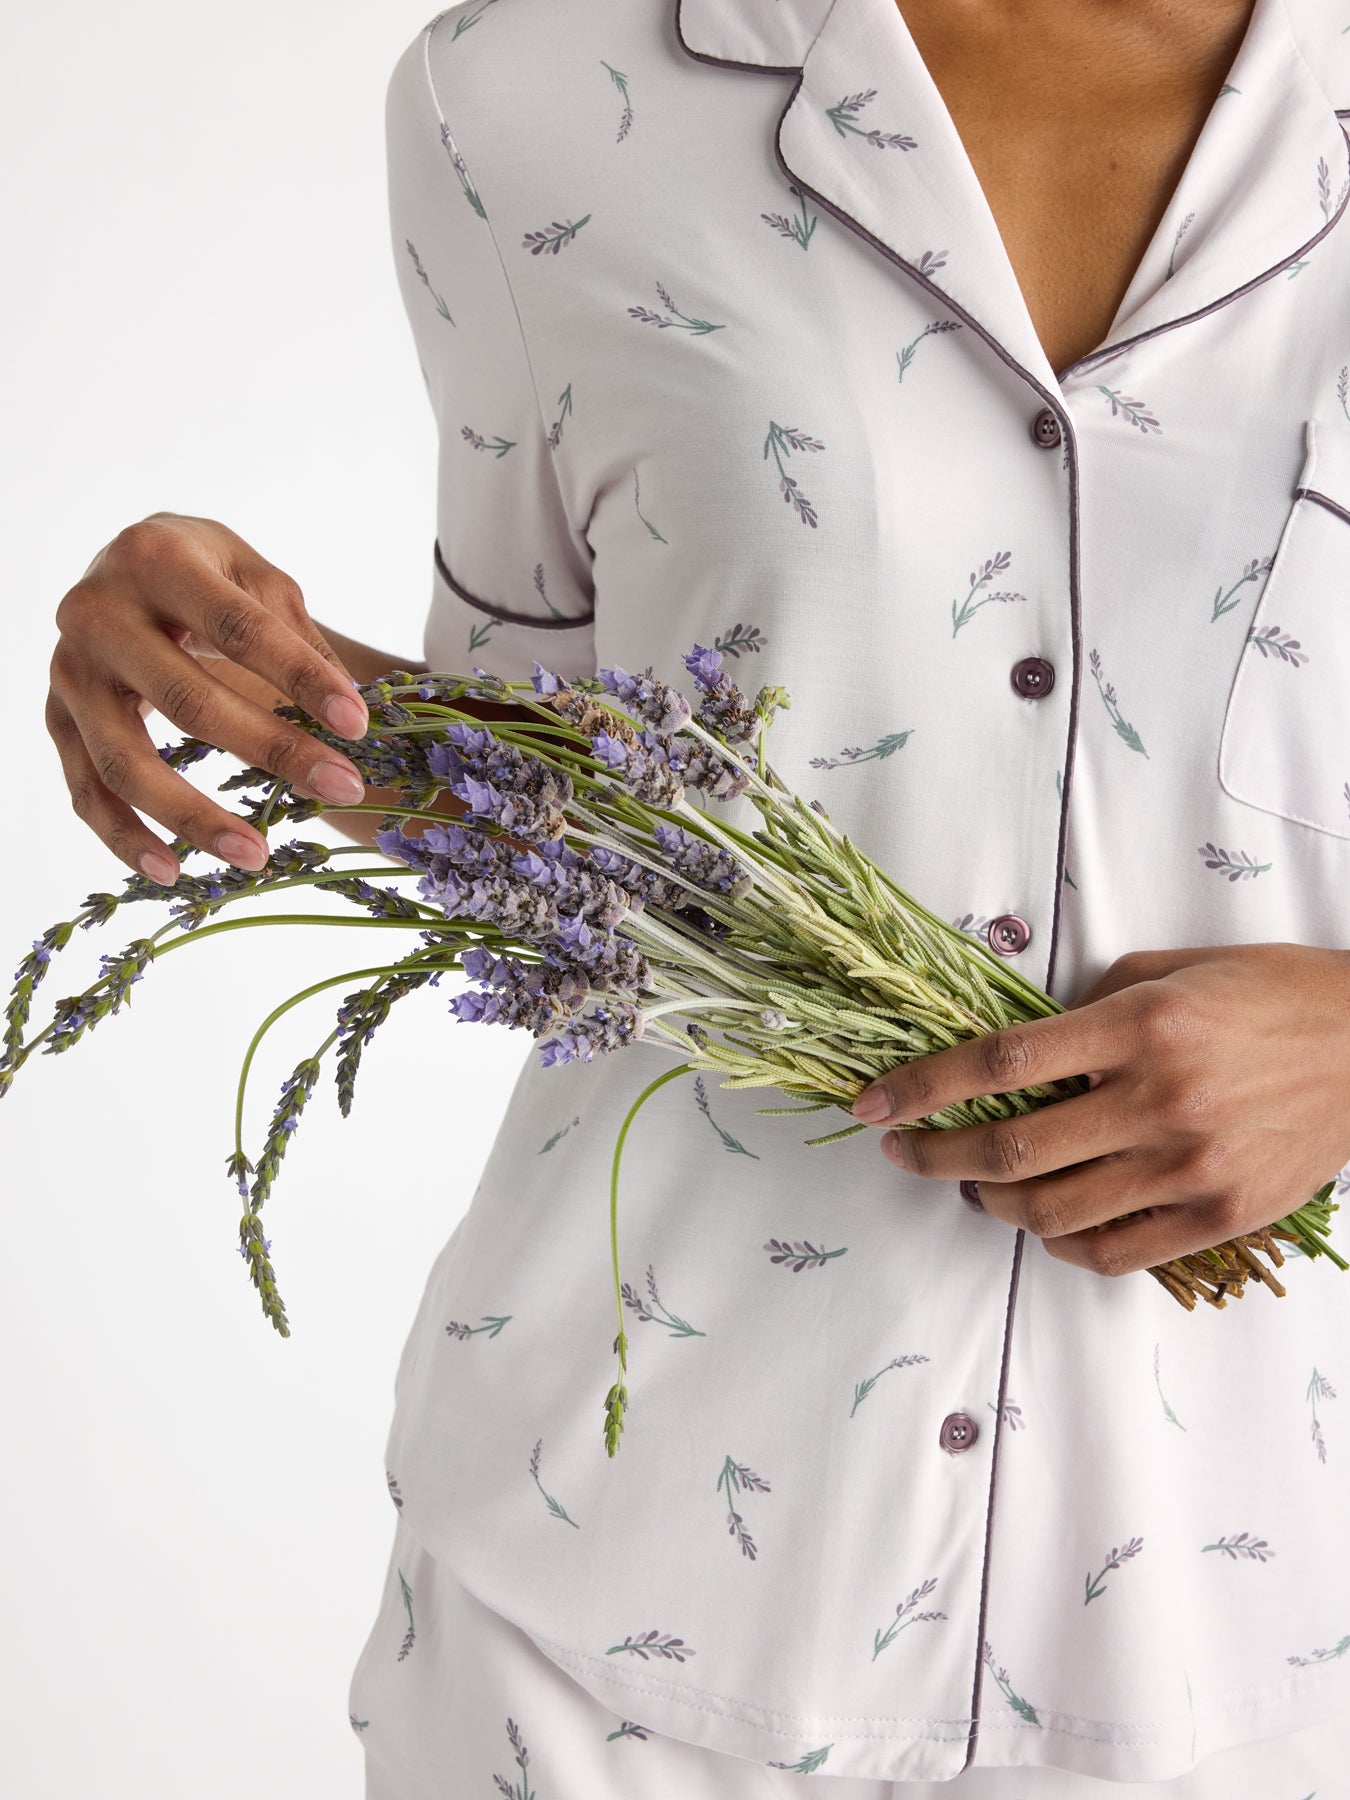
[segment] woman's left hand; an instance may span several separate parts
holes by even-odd
[[[1107,1276],[1139,1271],[1263,1228],[1297,1209],[1350,1160],[1350,951],[1276,942],[1128,953],[1118,959],[1062,1014],[1016,1024],[903,1063],[869,1086],[885,1109],[867,1117],[856,1098],[853,1115],[880,1126],[919,1120],[962,1100],[1086,1074],[1092,1091],[1001,1120],[975,1126],[886,1132],[882,1151],[913,1173],[948,1181],[975,1180],[984,1210],[1041,1238],[1049,1254]],[[1122,1225],[1109,1222],[1145,1208],[1148,1215]]]

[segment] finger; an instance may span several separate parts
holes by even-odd
[[[107,732],[120,728],[125,741],[124,711],[110,688],[109,677],[150,702],[154,709],[189,733],[238,755],[248,766],[264,768],[288,783],[294,790],[330,804],[359,805],[365,798],[365,782],[354,764],[316,738],[240,694],[175,645],[155,636],[128,641],[118,650],[105,648],[100,658],[100,677],[82,684],[79,702],[70,706],[97,767]],[[125,794],[131,803],[167,824],[143,789]],[[145,767],[145,780],[156,780],[156,770]]]
[[[143,725],[104,683],[101,693],[86,685],[75,706],[67,706],[84,753],[80,755],[70,743],[62,751],[74,756],[79,787],[72,786],[72,801],[77,812],[116,853],[129,860],[122,847],[127,841],[129,808],[146,812],[178,837],[237,866],[255,871],[265,866],[269,854],[265,838],[248,823],[197,790],[159,757]]]
[[[1024,1181],[1133,1147],[1138,1137],[1138,1119],[1122,1100],[1120,1084],[1107,1084],[1091,1093],[1044,1105],[1032,1112],[966,1127],[938,1128],[915,1126],[884,1134],[883,1152],[910,1172],[940,1180],[988,1179],[997,1184]]]
[[[163,628],[186,625],[196,637],[233,662],[259,675],[315,720],[322,721],[339,736],[359,738],[368,726],[368,711],[350,676],[308,615],[299,586],[289,575],[258,558],[248,579],[264,598],[217,573],[198,558],[175,569],[172,615],[151,605],[151,614]]]
[[[98,776],[75,722],[64,704],[53,692],[47,701],[46,724],[56,746],[74,810],[112,852],[133,869],[169,887],[175,883],[182,865],[167,845],[146,827],[129,805],[110,793]]]
[[[869,1124],[883,1125],[922,1119],[962,1100],[1019,1090],[1094,1071],[1107,1072],[1119,1067],[1139,1040],[1132,1026],[1132,999],[1121,993],[1087,1007],[998,1029],[899,1065],[865,1089],[852,1103],[853,1116]]]
[[[1170,1178],[1138,1150],[1121,1150],[1034,1178],[1006,1182],[986,1177],[978,1179],[978,1198],[984,1210],[1005,1222],[1044,1240],[1084,1232],[1146,1207],[1167,1208],[1195,1199],[1194,1189],[1185,1189],[1175,1177]]]
[[[1224,1201],[1212,1198],[1181,1202],[1170,1206],[1145,1209],[1144,1216],[1043,1240],[1045,1249],[1058,1259],[1109,1277],[1134,1273],[1214,1247],[1240,1234],[1244,1228],[1234,1226],[1231,1212]],[[1245,1230],[1261,1229],[1253,1224]]]

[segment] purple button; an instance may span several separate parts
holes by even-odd
[[[944,1450],[955,1453],[968,1449],[975,1441],[978,1435],[978,1426],[970,1416],[956,1411],[945,1418],[940,1428],[939,1443]]]
[[[978,1182],[971,1180],[962,1180],[959,1184],[959,1190],[963,1198],[980,1210],[984,1211],[978,1190]]]
[[[1054,411],[1047,407],[1036,414],[1031,424],[1030,431],[1033,441],[1042,448],[1053,448],[1061,442],[1062,434],[1058,418]]]
[[[1049,661],[1038,657],[1028,657],[1017,662],[1010,671],[1011,684],[1016,692],[1025,697],[1040,698],[1049,693],[1054,684],[1054,667]]]
[[[1010,956],[1019,953],[1030,940],[1031,933],[1027,922],[1017,915],[1008,914],[996,917],[989,924],[987,935],[991,948],[1001,955]]]

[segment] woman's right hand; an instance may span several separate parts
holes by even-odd
[[[346,738],[362,737],[369,715],[340,660],[308,614],[299,585],[227,527],[214,520],[160,512],[127,527],[104,547],[56,607],[59,640],[52,657],[45,721],[59,754],[75,812],[125,864],[169,886],[179,875],[177,859],[132,809],[144,811],[174,835],[243,869],[260,870],[269,856],[265,838],[244,820],[203,794],[161,760],[143,724],[153,709],[182,729],[284,779],[297,791],[333,804],[361,802],[367,790],[356,766],[268,710],[267,689]],[[210,671],[214,658],[241,679],[256,701]]]

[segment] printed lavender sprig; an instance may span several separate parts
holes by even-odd
[[[1124,1562],[1134,1557],[1143,1547],[1143,1538],[1133,1537],[1122,1546],[1115,1546],[1109,1553],[1103,1567],[1095,1576],[1089,1571],[1085,1579],[1085,1605],[1105,1592],[1104,1578],[1109,1573],[1121,1567]]]
[[[969,588],[964,600],[952,600],[953,637],[985,605],[996,602],[1017,602],[1026,600],[1026,595],[1011,591],[999,591],[988,593],[978,600],[973,597],[997,575],[1005,573],[1010,566],[1011,552],[999,551],[991,558],[984,561],[969,577]]]
[[[611,1163],[610,1227],[619,1373],[604,1401],[605,1448],[615,1455],[627,1405],[625,1307],[681,1336],[703,1334],[661,1305],[649,1264],[647,1301],[620,1281],[616,1201],[623,1143],[639,1109],[673,1078],[716,1073],[723,1088],[775,1087],[787,1103],[757,1108],[765,1116],[838,1110],[843,1122],[804,1141],[823,1147],[868,1129],[848,1113],[854,1096],[896,1063],[1063,1007],[990,949],[928,910],[840,832],[821,803],[793,793],[767,759],[768,729],[790,696],[768,683],[751,696],[729,679],[720,650],[695,644],[683,660],[692,682],[689,696],[654,673],[609,668],[569,683],[537,663],[532,678],[509,682],[476,665],[470,674],[399,671],[358,687],[371,713],[364,740],[340,740],[292,705],[276,713],[354,761],[366,781],[397,801],[360,807],[379,818],[377,867],[365,845],[333,847],[292,839],[273,846],[264,870],[184,869],[171,889],[136,875],[35,939],[16,971],[0,1068],[1,1093],[34,1052],[63,1053],[126,1005],[156,962],[185,945],[237,929],[352,929],[395,934],[368,966],[343,969],[282,1000],[254,1032],[240,1073],[228,1173],[245,1202],[236,1246],[273,1328],[290,1335],[260,1214],[314,1095],[326,1052],[335,1050],[339,1111],[348,1114],[363,1053],[398,1001],[436,986],[447,972],[468,981],[448,1002],[454,1020],[529,1029],[545,1066],[607,1054],[639,1041],[676,1059],[639,1094],[620,1127]],[[1273,1226],[1149,1271],[1184,1305],[1222,1304],[1251,1277],[1284,1294],[1260,1256],[1281,1266],[1278,1238],[1349,1267],[1327,1241],[1333,1181]],[[269,1030],[291,1010],[336,987],[344,991],[334,1027],[283,1081],[255,1159],[243,1149],[249,1073]],[[29,1033],[31,1009],[53,964],[81,930],[109,923],[124,906],[153,899],[168,921],[110,956],[85,991],[55,1000],[48,1023]],[[246,767],[219,784],[239,796],[240,815],[265,835],[324,811],[265,769]],[[1081,1076],[1005,1094],[976,1097],[914,1123],[927,1130],[1003,1119],[1085,1091]],[[276,891],[304,888],[330,911],[256,911]],[[168,766],[185,769],[218,751],[189,737],[159,751]],[[752,833],[719,814],[717,802],[745,797],[762,822]],[[477,1325],[452,1320],[451,1337],[497,1336],[510,1315],[483,1315]],[[483,699],[510,709],[489,728],[464,706]],[[437,801],[447,791],[462,809],[449,821]],[[879,1376],[855,1389],[854,1412]],[[794,432],[795,448],[824,448]],[[180,865],[197,853],[175,842]]]

